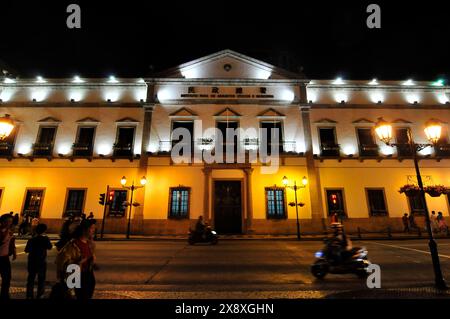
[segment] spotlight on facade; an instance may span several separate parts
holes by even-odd
[[[407,86],[412,86],[414,85],[414,81],[411,79],[409,79],[405,81],[402,83],[402,85]]]
[[[107,99],[107,102],[110,103],[112,102],[111,99]]]
[[[14,79],[6,77],[4,80],[4,83],[7,84],[12,84],[17,82],[14,80]]]
[[[119,82],[114,75],[110,75],[108,79],[108,83],[117,83]]]
[[[437,80],[430,85],[435,86],[441,87],[445,85],[445,80],[443,79],[439,79]]]
[[[37,76],[36,78],[36,82],[39,83],[46,83],[47,81],[42,78],[44,77],[40,76]]]
[[[370,85],[378,85],[379,84],[376,78],[373,78],[375,79],[371,79],[373,80],[368,83]]]
[[[33,98],[32,100],[33,102],[37,102],[36,98]]]
[[[70,99],[70,102],[75,103],[75,99],[71,98],[73,99]]]
[[[382,101],[380,100],[376,103],[378,104],[382,104]]]
[[[83,81],[78,75],[75,75],[72,82],[75,83],[84,83],[84,79]]]
[[[342,78],[341,77],[337,77],[332,83],[334,85],[340,85],[344,84],[344,82]]]

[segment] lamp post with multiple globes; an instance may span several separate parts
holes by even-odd
[[[13,130],[15,126],[14,121],[11,119],[9,114],[7,114],[3,117],[0,117],[0,141],[2,141],[8,137],[11,133]]]
[[[144,176],[141,178],[140,183],[142,185],[135,185],[134,180],[133,181],[131,186],[126,186],[127,180],[125,176],[123,176],[121,180],[121,183],[122,187],[131,191],[129,207],[128,223],[127,227],[127,231],[126,238],[128,239],[130,238],[131,218],[132,208],[134,203],[133,202],[133,195],[135,190],[138,189],[142,188],[146,185],[147,181],[146,177]]]
[[[297,185],[296,181],[295,180],[293,185],[289,185],[289,181],[287,177],[285,175],[282,180],[283,185],[287,188],[293,189],[295,194],[295,198],[296,216],[297,236],[298,240],[300,240],[301,239],[300,230],[298,207],[299,206],[297,198],[297,190],[303,188],[305,188],[308,182],[307,178],[304,176],[302,179],[302,185]]]
[[[425,212],[425,219],[429,240],[429,247],[433,265],[435,278],[435,284],[438,289],[446,289],[447,287],[441,271],[438,251],[436,242],[434,239],[432,229],[430,223],[430,217],[426,202],[422,178],[420,172],[417,153],[428,147],[434,147],[440,139],[442,127],[439,121],[431,120],[426,123],[424,131],[429,142],[428,144],[418,144],[413,141],[410,130],[408,130],[408,146],[410,149],[413,159],[419,188],[420,200],[422,201]],[[396,147],[406,146],[402,144],[391,143],[392,137],[392,125],[381,118],[379,118],[375,126],[375,131],[380,140],[389,146]]]

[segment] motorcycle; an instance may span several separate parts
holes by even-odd
[[[209,226],[207,226],[205,232],[203,233],[199,233],[194,230],[190,229],[189,232],[188,242],[190,245],[194,245],[196,243],[209,243],[215,246],[218,242],[218,236],[216,232]]]
[[[336,251],[337,249],[330,246],[328,243],[327,246],[322,250],[315,253],[316,260],[311,267],[311,271],[314,276],[319,279],[323,279],[328,273],[335,274],[345,274],[352,273],[361,278],[365,278],[368,276],[367,267],[371,264],[368,258],[368,251],[363,247],[357,247],[347,250],[340,249],[340,251]]]

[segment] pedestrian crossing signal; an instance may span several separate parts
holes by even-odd
[[[104,204],[105,206],[105,193],[101,193],[99,197],[99,204],[103,206]]]
[[[108,204],[111,204],[113,202],[115,193],[114,191],[109,191],[108,198]]]

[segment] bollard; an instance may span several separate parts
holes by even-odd
[[[361,239],[362,238],[361,234],[361,230],[359,226],[357,229],[358,233],[358,238]]]
[[[418,236],[421,237],[422,237],[422,233],[420,227],[418,227]]]
[[[392,238],[391,228],[389,227],[388,226],[387,231],[388,238]]]

